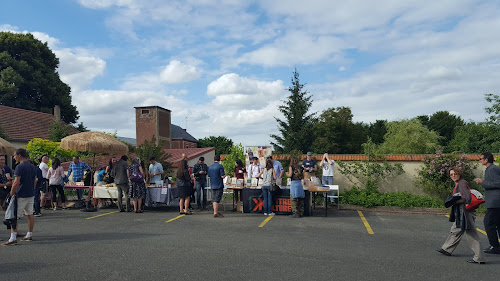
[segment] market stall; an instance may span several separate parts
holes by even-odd
[[[264,203],[262,195],[262,190],[258,188],[242,188],[243,213],[263,213]],[[292,214],[290,203],[290,189],[282,188],[279,194],[273,196],[273,204],[272,211],[279,215],[288,215]],[[310,214],[310,194],[306,189],[305,193],[304,208],[304,215],[309,216]]]
[[[161,203],[165,204],[170,207],[171,206],[179,206],[179,200],[177,194],[178,190],[177,187],[173,187],[163,186],[159,187],[152,185],[153,186],[148,186],[146,196],[146,206],[150,206],[154,203]]]

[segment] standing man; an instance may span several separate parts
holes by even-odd
[[[150,161],[149,170],[150,180],[150,184],[154,184],[158,181],[161,181],[161,176],[163,173],[163,168],[161,164],[157,162],[155,156],[151,156],[149,159]]]
[[[249,166],[247,170],[248,173],[250,178],[258,178],[258,176],[260,173],[262,169],[262,166],[260,165],[258,157],[253,157],[253,161]]]
[[[284,172],[284,170],[281,163],[279,161],[275,160],[273,160],[272,155],[270,155],[266,158],[272,161],[273,167],[274,170],[277,177],[276,184],[280,185],[280,187],[282,182],[281,180],[283,176]]]
[[[42,178],[40,179],[41,183],[40,182],[41,188],[40,206],[44,207],[46,202],[46,193],[48,190],[48,185],[49,187],[47,175],[48,171],[48,164],[49,160],[48,156],[44,155],[41,159],[41,163],[40,163],[39,167],[42,172]]]
[[[127,196],[129,188],[129,179],[127,175],[128,163],[128,157],[125,155],[123,155],[120,160],[116,162],[113,166],[112,173],[113,178],[114,176],[114,183],[116,184],[118,191],[118,208],[120,212],[124,212],[125,210],[122,205],[123,204],[122,200],[124,194],[126,197],[126,210],[129,211],[129,206],[130,200],[128,196]]]
[[[500,245],[499,241],[500,225],[500,168],[493,164],[494,159],[493,154],[486,152],[481,154],[481,156],[479,160],[482,165],[486,166],[484,180],[477,178],[474,180],[477,184],[481,184],[485,190],[485,204],[487,211],[484,220],[484,225],[490,245],[490,247],[484,250],[485,253],[492,254],[500,254]]]
[[[5,199],[8,193],[9,194],[10,193],[12,184],[12,170],[6,164],[6,155],[0,155],[0,206],[2,206]]]
[[[25,241],[32,241],[32,234],[34,227],[33,207],[34,199],[34,190],[37,181],[36,172],[36,167],[28,162],[28,155],[25,149],[21,148],[16,150],[14,154],[14,158],[19,164],[16,168],[14,175],[14,181],[10,193],[11,197],[17,194],[17,218],[19,218],[23,212],[28,221],[28,231],[25,237],[20,240]],[[11,227],[11,234],[10,239],[2,244],[5,246],[17,244],[17,224]]]
[[[224,186],[223,181],[225,177],[224,167],[220,163],[220,155],[214,155],[214,163],[209,167],[208,172],[208,176],[210,177],[210,181],[212,190],[212,199],[214,210],[214,218],[220,218],[224,217],[219,211],[219,204],[222,198]]]
[[[317,171],[317,164],[316,160],[312,158],[312,152],[307,152],[307,157],[302,162],[302,166],[304,170],[304,179],[309,179],[313,176],[315,176],[315,172]]]
[[[71,162],[67,173],[68,177],[72,174],[73,182],[79,182],[83,180],[83,178],[85,170],[91,170],[91,169],[87,164],[82,161],[80,161],[78,156],[74,156],[76,157],[73,157],[73,161]],[[82,201],[83,197],[83,189],[76,189],[77,195],[79,201]]]
[[[205,190],[205,187],[207,187],[207,181],[208,167],[204,162],[204,157],[200,157],[198,163],[195,164],[193,168],[193,173],[195,178],[196,190],[196,196],[197,210],[205,209],[207,204],[207,190]],[[201,195],[203,192],[203,199],[201,199]]]
[[[325,185],[333,185],[334,177],[334,167],[335,161],[331,159],[329,159],[329,155],[326,152],[323,156],[321,163],[320,161],[320,166],[321,166],[323,170],[322,177],[322,184]]]

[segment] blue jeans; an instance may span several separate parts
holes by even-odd
[[[40,197],[41,187],[36,187],[34,193],[34,209],[36,214],[40,214],[41,210],[40,201]]]
[[[264,203],[264,213],[268,214],[272,212],[272,196],[270,190],[270,186],[262,186],[263,199]]]
[[[207,187],[207,181],[196,181],[196,199],[197,207],[200,208],[206,208],[207,204],[207,190],[204,188]],[[203,203],[202,205],[201,198],[201,193],[203,193]]]
[[[333,185],[333,183],[334,177],[332,176],[322,176],[322,184],[325,185]],[[330,195],[335,195],[333,191],[330,191]],[[334,202],[335,199],[334,198],[330,198],[331,202]]]

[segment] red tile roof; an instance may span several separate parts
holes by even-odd
[[[3,130],[5,135],[7,136],[7,140],[28,141],[34,138],[50,139],[50,128],[54,120],[53,115],[46,113],[39,112],[16,108],[0,105],[0,126]],[[70,130],[70,134],[80,133],[73,126]]]
[[[167,161],[174,163],[179,162],[182,158],[182,154],[185,153],[188,160],[190,160],[200,156],[213,150],[215,150],[216,149],[212,147],[208,147],[206,148],[194,148],[172,149],[164,149],[165,152],[171,155],[171,157],[167,159],[169,160]]]

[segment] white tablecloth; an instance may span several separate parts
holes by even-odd
[[[113,187],[99,186],[95,186],[93,190],[93,198],[100,198],[98,199],[110,198],[117,199],[118,197],[118,191],[116,185],[111,186]]]

